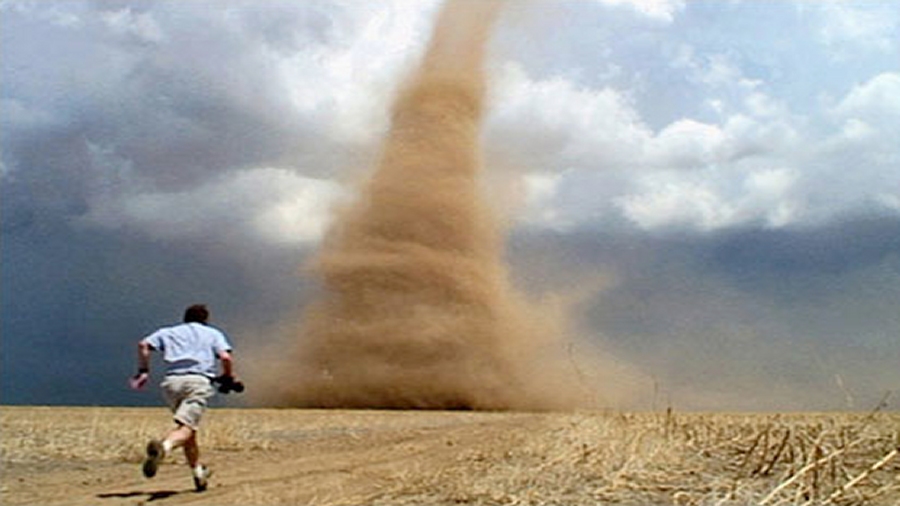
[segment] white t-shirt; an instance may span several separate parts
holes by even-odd
[[[217,375],[217,361],[219,353],[223,351],[231,351],[232,348],[224,334],[219,330],[213,327],[199,323],[191,322],[169,327],[161,328],[142,340],[163,354],[167,374],[199,374],[212,378]]]

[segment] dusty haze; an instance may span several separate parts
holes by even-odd
[[[361,190],[359,200],[339,217],[327,236],[311,271],[321,282],[320,297],[307,307],[300,322],[261,376],[266,403],[296,406],[397,408],[530,409],[557,408],[604,402],[595,387],[602,381],[596,361],[585,362],[586,351],[580,346],[576,364],[559,305],[530,303],[511,286],[504,260],[504,232],[491,212],[479,178],[482,171],[480,129],[485,107],[484,54],[492,23],[500,11],[501,3],[450,1],[442,9],[422,65],[399,92],[376,170]]]

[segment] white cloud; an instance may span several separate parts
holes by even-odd
[[[49,111],[37,108],[34,104],[30,104],[20,100],[9,98],[0,98],[0,108],[7,123],[13,124],[20,128],[27,129],[34,129],[56,124],[58,119]]]
[[[124,193],[95,201],[93,207],[81,221],[86,224],[108,228],[129,228],[138,230],[152,237],[167,240],[183,240],[198,236],[209,237],[211,233],[224,241],[260,241],[272,244],[298,244],[314,242],[320,239],[330,221],[332,207],[347,196],[334,182],[308,178],[283,169],[269,168],[257,168],[234,173],[224,178],[195,187],[178,191],[130,194]]]
[[[897,34],[900,27],[900,13],[895,2],[865,2],[834,1],[830,2],[806,2],[803,8],[813,8],[818,10],[819,18],[818,37],[822,43],[831,49],[834,59],[845,60],[851,58],[859,50],[874,50],[886,53],[896,49],[898,42]]]
[[[101,19],[112,31],[126,37],[134,38],[136,41],[146,43],[156,43],[161,42],[164,36],[161,28],[157,22],[150,13],[145,12],[141,13],[135,13],[132,9],[124,8],[113,11],[108,11],[101,13]]]
[[[488,125],[488,149],[494,151],[495,155],[524,171],[558,171],[570,168],[589,168],[596,170],[618,167],[630,163],[639,156],[641,146],[651,134],[630,104],[626,96],[612,88],[590,89],[561,78],[542,80],[532,80],[515,64],[506,65],[501,77],[496,83],[494,105]]]
[[[877,196],[878,201],[885,207],[894,211],[900,213],[900,195],[894,194],[882,193]]]
[[[805,149],[797,144],[802,141],[802,136],[790,117],[779,117],[765,120],[761,120],[742,114],[735,114],[727,119],[722,127],[726,137],[723,148],[723,157],[727,160],[736,162],[747,158],[769,156],[786,156],[793,149]]]
[[[4,1],[0,3],[0,14],[7,14],[12,13],[29,15],[47,21],[56,26],[64,28],[77,28],[81,26],[83,21],[79,11],[80,6],[70,3],[28,2]]]
[[[331,221],[334,206],[348,198],[347,192],[331,181],[311,179],[298,176],[288,176],[279,188],[279,197],[260,209],[253,221],[254,231],[269,243],[294,244],[316,242],[321,239]]]
[[[760,81],[745,77],[740,67],[724,55],[719,54],[715,54],[710,56],[701,64],[699,78],[701,82],[712,87],[722,87],[738,85],[747,89],[753,89],[760,85]]]
[[[616,199],[624,215],[643,229],[655,229],[665,227],[680,226],[697,227],[702,230],[710,230],[720,228],[733,222],[736,211],[727,201],[720,196],[706,182],[688,181],[663,175],[644,178],[641,184],[645,192]]]
[[[863,121],[855,118],[851,118],[845,122],[839,134],[842,138],[852,142],[863,142],[877,134],[877,130],[872,127]]]
[[[413,3],[398,0],[374,5],[352,4],[339,11],[340,19],[332,22],[343,26],[339,40],[335,43],[306,48],[276,62],[292,103],[301,114],[314,117],[320,125],[327,125],[332,133],[349,142],[369,142],[386,127],[385,110],[399,79],[421,51],[427,36],[428,16],[437,4],[417,2]]]
[[[58,162],[54,169],[93,179],[85,184],[92,221],[118,227],[114,211],[121,211],[130,224],[160,236],[184,237],[199,223],[186,202],[197,200],[206,215],[228,217],[245,234],[270,242],[316,237],[325,219],[291,224],[298,214],[321,215],[303,206],[330,199],[331,179],[352,168],[365,168],[388,121],[387,108],[398,84],[423,49],[438,2],[381,2],[274,2],[258,9],[252,3],[230,4],[227,9],[211,10],[189,3],[150,3],[140,9],[92,4],[13,7],[52,27],[62,46],[83,50],[85,62],[74,65],[66,52],[38,47],[47,60],[20,57],[35,64],[3,89],[4,125],[24,133],[70,127],[90,145],[89,168]],[[618,39],[617,27],[602,25],[601,35],[585,35],[586,22],[561,35],[572,49],[586,39],[585,51],[571,51],[557,61],[534,45],[539,36],[508,37],[519,25],[503,25],[517,61],[496,61],[485,141],[489,164],[513,169],[521,178],[516,198],[526,201],[521,222],[530,226],[570,226],[595,222],[616,213],[647,229],[677,224],[709,230],[755,222],[777,227],[815,216],[834,216],[862,202],[893,202],[898,152],[892,135],[900,115],[900,73],[888,72],[858,78],[859,84],[820,110],[791,100],[791,70],[750,42],[747,34],[737,34],[728,47],[658,25],[627,42]],[[851,13],[845,25],[825,23],[831,41],[876,39],[887,32],[867,12],[844,5],[813,12]],[[689,28],[697,11],[682,1],[596,0],[606,5],[635,11],[638,16],[668,22],[681,15]],[[3,155],[4,178],[10,179],[22,166],[17,156]],[[264,205],[249,198],[250,189],[274,194]],[[34,141],[15,151],[24,159],[44,141]],[[577,18],[583,2],[572,1],[566,14]],[[532,27],[560,29],[548,24],[571,17],[557,16]],[[243,215],[221,202],[242,201]],[[668,49],[642,60],[647,47]],[[284,172],[262,172],[256,167],[285,167]],[[282,182],[283,188],[271,188],[262,177]],[[204,189],[203,194],[181,191],[186,185]]]
[[[740,204],[749,218],[759,218],[768,226],[776,228],[792,224],[799,219],[801,210],[800,205],[796,202],[792,193],[798,179],[795,170],[781,168],[777,169],[767,169],[756,171],[748,175],[744,182],[744,188],[745,194]]]
[[[563,174],[532,173],[522,176],[525,191],[526,209],[521,221],[529,224],[552,228],[563,228],[567,225],[565,217],[561,215],[561,211],[554,201],[558,194]]]
[[[640,179],[638,192],[615,199],[616,203],[626,217],[642,228],[648,230],[675,227],[711,231],[745,223],[759,223],[768,227],[780,227],[794,223],[798,218],[799,207],[792,194],[797,177],[793,170],[781,168],[746,171],[738,177],[709,170],[688,175],[682,173],[664,172],[645,176]],[[738,185],[732,184],[732,179],[737,179]]]
[[[782,117],[789,114],[785,104],[764,93],[756,91],[751,93],[745,98],[744,103],[749,114],[758,118],[775,118]]]
[[[896,208],[892,204],[900,194],[900,156],[892,133],[900,115],[900,73],[882,73],[860,83],[827,110],[804,110],[775,94],[775,89],[760,81],[745,79],[743,70],[723,64],[713,73],[723,78],[696,81],[711,88],[731,86],[733,102],[725,106],[720,99],[705,99],[719,103],[717,122],[686,116],[671,122],[653,133],[638,113],[630,96],[610,87],[590,88],[562,76],[535,80],[514,64],[507,65],[497,82],[487,144],[491,158],[512,165],[523,173],[526,201],[520,226],[566,228],[604,220],[617,213],[645,231],[677,227],[707,231],[750,225],[781,227],[802,223],[820,223],[873,206],[882,212]],[[703,59],[690,54],[684,75],[704,75]]]
[[[685,0],[596,0],[603,4],[616,6],[625,5],[650,18],[666,22],[673,21],[675,14],[684,8],[685,4]]]
[[[824,154],[831,156],[844,156],[851,155],[855,158],[868,160],[867,165],[871,165],[880,172],[884,169],[895,168],[900,161],[896,138],[896,131],[900,121],[900,73],[882,73],[853,88],[827,112],[827,117],[839,127],[834,133],[822,141],[818,148]],[[896,174],[900,171],[893,170],[883,172]]]
[[[898,210],[894,204],[900,197],[900,156],[896,133],[900,120],[900,73],[880,73],[854,87],[822,116],[835,127],[808,148],[811,168],[806,180],[810,200],[815,202],[815,216],[821,221],[845,209],[864,209],[894,213]]]
[[[838,115],[845,118],[853,118],[873,121],[889,125],[883,122],[890,121],[895,128],[900,120],[900,73],[892,72],[886,72],[875,76],[866,82],[854,87],[840,102],[833,111]]]
[[[713,89],[736,88],[741,91],[751,91],[757,88],[763,83],[759,80],[746,77],[738,64],[734,62],[732,57],[719,53],[706,53],[700,52],[691,44],[681,43],[675,51],[673,57],[668,64],[675,69],[686,72],[686,77],[695,82]]]
[[[746,113],[731,114],[718,124],[683,118],[673,122],[654,134],[643,122],[627,96],[611,88],[590,89],[560,77],[534,81],[516,66],[509,64],[497,83],[487,145],[493,158],[522,171],[526,202],[522,225],[565,228],[589,222],[617,212],[642,228],[651,229],[679,226],[710,230],[752,222],[779,227],[800,220],[802,208],[793,195],[795,178],[791,170],[775,170],[770,167],[792,166],[791,154],[802,136],[786,106],[758,90],[746,94]]]
[[[656,167],[668,169],[675,168],[695,168],[702,167],[715,162],[718,158],[726,137],[725,132],[717,126],[703,123],[689,119],[682,119],[667,126],[656,136],[648,142],[647,149],[648,164],[652,167]]]

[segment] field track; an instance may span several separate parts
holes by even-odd
[[[224,505],[309,504],[586,504],[900,504],[900,458],[894,458],[900,439],[900,413],[798,415],[565,413],[498,413],[415,411],[271,410],[212,409],[207,415],[201,435],[203,458],[214,471],[209,491],[195,494],[182,455],[169,456],[156,478],[147,481],[139,471],[144,443],[168,427],[168,412],[154,408],[54,408],[0,406],[0,503],[53,505],[194,504]]]

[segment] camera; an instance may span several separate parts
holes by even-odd
[[[244,391],[245,387],[243,383],[232,376],[221,375],[213,379],[213,383],[218,385],[217,389],[219,393],[226,394],[232,392],[241,393]]]

